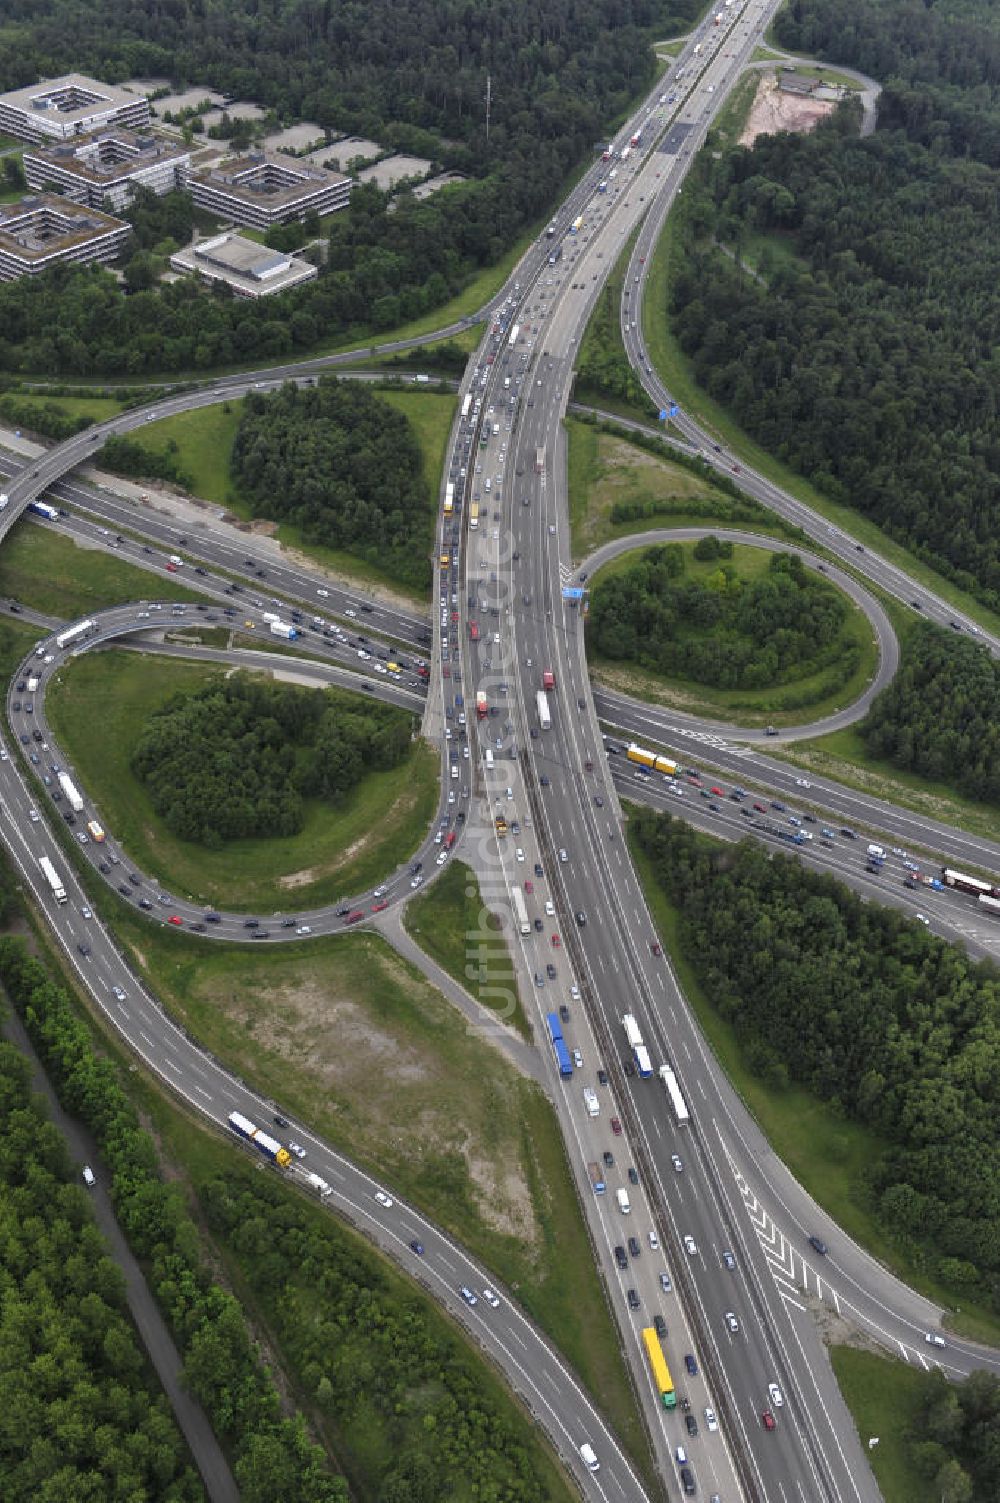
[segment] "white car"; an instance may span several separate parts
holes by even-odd
[[[918,912],[915,916],[917,920],[926,926],[929,926],[930,922],[929,918],[925,914]]]
[[[38,822],[40,817],[37,810],[33,808],[29,808],[29,819],[33,822]]]
[[[89,1165],[84,1165],[81,1172],[84,1182],[88,1187],[92,1187],[96,1182],[94,1173]]]
[[[447,859],[448,853],[446,850],[442,850],[438,855],[436,859],[436,865],[442,866]]]
[[[570,988],[570,994],[572,999],[579,1000],[580,994],[578,986],[574,983]]]
[[[725,1322],[729,1331],[734,1334],[738,1333],[740,1328],[738,1319],[733,1311],[726,1311],[724,1316]]]
[[[297,1158],[302,1159],[306,1156],[306,1150],[298,1144],[294,1142],[289,1142],[287,1146],[290,1152],[294,1154]]]
[[[685,1248],[689,1256],[696,1256],[698,1252],[697,1245],[692,1235],[686,1234],[683,1239]]]
[[[81,916],[86,920],[93,919],[92,911],[89,906],[83,905],[81,908]]]
[[[492,1288],[486,1287],[482,1290],[485,1301],[494,1309],[499,1308],[500,1304],[500,1299]]]
[[[924,1339],[927,1344],[940,1348],[944,1348],[946,1344],[944,1338],[935,1333],[926,1333]]]
[[[783,1395],[778,1385],[772,1382],[768,1386],[768,1392],[772,1403],[775,1408],[779,1408],[783,1406]]]
[[[329,594],[329,591],[323,588],[317,588],[317,593],[318,597],[323,598],[328,598]]]
[[[717,1418],[714,1410],[710,1407],[706,1407],[704,1411],[705,1420],[708,1431],[712,1433],[717,1432],[719,1427]]]
[[[516,855],[516,860],[521,863],[523,863],[525,859],[524,852],[522,848],[517,848],[515,853]]]
[[[423,878],[421,874],[417,874],[410,882],[411,889],[417,890],[422,884]]]
[[[545,913],[547,917],[555,917],[555,910],[553,902],[550,900],[546,900],[545,905]]]
[[[648,1238],[650,1249],[656,1251],[659,1247],[659,1243],[658,1236],[655,1230],[650,1230],[648,1234]]]
[[[126,999],[126,992],[119,986],[116,985],[112,988],[113,994],[120,1003]]]
[[[671,1157],[671,1162],[675,1172],[683,1172],[683,1162],[678,1154],[673,1154]]]
[[[312,933],[311,927],[307,925],[301,925],[296,927],[295,931],[297,935],[308,935]]]
[[[392,1208],[394,1203],[392,1198],[381,1190],[375,1192],[375,1199],[383,1208],[387,1209]]]
[[[347,608],[344,613],[348,617],[356,619],[357,615],[356,611],[350,608]]]
[[[795,782],[797,786],[810,789],[811,785],[810,781],[804,778],[796,778]]]

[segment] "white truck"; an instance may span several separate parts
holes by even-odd
[[[588,1116],[593,1118],[599,1116],[600,1112],[600,1103],[595,1091],[592,1087],[588,1086],[584,1088],[583,1095],[584,1101]]]
[[[284,640],[295,640],[299,634],[296,627],[280,620],[273,620],[269,622],[269,632],[274,635]]]
[[[50,859],[44,856],[39,859],[40,868],[47,881],[56,902],[61,905],[67,901],[67,894],[62,880],[57,873]]]
[[[537,709],[540,727],[543,732],[551,729],[551,716],[547,696],[545,692],[541,690],[537,692],[536,699]]]
[[[525,901],[521,889],[515,886],[512,890],[512,904],[519,928],[519,932],[523,935],[527,935],[532,931],[528,916]]]
[[[38,675],[34,674],[30,674],[27,680],[26,688],[29,693],[35,693],[39,686],[40,681]]]
[[[323,1178],[316,1174],[311,1172],[306,1172],[305,1177],[306,1181],[310,1188],[314,1190],[319,1197],[324,1199],[328,1197],[332,1194],[332,1187]]]
[[[60,786],[71,808],[75,813],[79,813],[84,807],[84,800],[68,774],[62,772],[57,775]]]

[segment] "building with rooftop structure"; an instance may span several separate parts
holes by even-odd
[[[130,225],[102,211],[76,205],[58,195],[42,194],[23,198],[18,202],[0,206],[0,282],[39,274],[51,266],[67,262],[109,262],[119,255],[131,232]]]
[[[228,232],[186,248],[171,257],[171,268],[181,272],[196,272],[206,280],[226,284],[239,296],[255,299],[288,290],[315,278],[319,274],[316,266],[298,257],[274,251],[238,234]]]
[[[347,207],[351,188],[351,179],[306,162],[253,151],[245,156],[227,159],[214,166],[191,170],[188,186],[195,204],[220,218],[261,230],[280,224],[301,220],[313,213],[323,216]]]
[[[148,128],[150,117],[148,98],[74,73],[0,95],[0,132],[34,144],[65,140],[113,126],[142,131]]]
[[[144,187],[159,195],[186,187],[191,158],[189,149],[148,134],[143,135],[121,129],[107,129],[72,139],[26,148],[22,157],[27,185],[34,191],[57,190],[77,202],[99,208],[107,202],[115,211],[127,208],[137,187]]]

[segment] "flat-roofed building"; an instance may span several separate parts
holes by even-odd
[[[185,187],[191,159],[187,148],[150,135],[112,128],[70,140],[26,148],[22,157],[27,185],[34,191],[56,190],[78,202],[99,208],[106,202],[119,211],[129,206],[137,187],[144,187],[159,195]]]
[[[149,100],[144,96],[74,73],[0,95],[0,131],[30,143],[69,139],[115,125],[124,128],[142,131],[150,124]]]
[[[196,272],[207,280],[227,284],[239,297],[258,298],[284,291],[314,279],[318,274],[318,267],[298,257],[274,251],[236,233],[228,232],[184,249],[171,257],[170,265],[180,272]]]
[[[131,232],[130,226],[102,211],[76,205],[58,195],[44,194],[22,198],[19,202],[0,206],[0,281],[10,281],[23,276],[40,274],[50,266],[66,262],[109,262],[118,256]]]
[[[262,230],[274,225],[304,219],[308,214],[327,215],[347,206],[351,188],[351,179],[312,164],[254,151],[242,157],[226,159],[214,166],[190,172],[189,188],[196,205],[221,218]]]

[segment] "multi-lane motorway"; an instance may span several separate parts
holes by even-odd
[[[568,1079],[551,1072],[553,1093],[667,1491],[675,1497],[689,1465],[701,1494],[731,1499],[870,1499],[878,1493],[823,1353],[817,1315],[844,1319],[913,1362],[937,1361],[955,1375],[995,1359],[950,1336],[944,1350],[925,1344],[940,1313],[889,1275],[822,1215],[775,1157],[708,1050],[660,947],[623,842],[617,786],[654,800],[669,796],[607,756],[599,719],[675,747],[693,739],[712,762],[777,788],[789,778],[798,798],[864,824],[910,820],[913,848],[940,848],[939,832],[963,861],[1000,864],[989,843],[964,840],[841,789],[802,787],[783,766],[718,731],[590,691],[580,602],[563,593],[572,582],[562,428],[580,336],[606,275],[638,228],[622,311],[625,342],[656,401],[667,397],[645,362],[635,308],[656,234],[715,109],[744,65],[774,5],[751,2],[726,11],[723,26],[702,28],[614,143],[621,152],[634,132],[643,138],[615,167],[590,170],[558,213],[555,235],[530,248],[491,311],[496,317],[463,383],[470,414],[456,418],[446,470],[459,502],[442,524],[431,652],[435,670],[424,725],[442,741],[442,819],[469,812],[464,847],[496,894],[520,893],[530,919],[517,938],[517,959],[543,1042],[545,1012],[566,1008],[565,1035],[581,1062]],[[329,618],[366,619],[387,638],[410,643],[427,628],[410,615],[287,566],[269,545],[228,536],[210,521],[193,527],[82,489],[65,477],[108,433],[283,379],[307,379],[327,361],[223,381],[120,417],[41,456],[11,481],[0,538],[26,503],[51,486],[76,512],[59,522],[128,555],[156,570],[168,549],[186,557],[185,573],[246,633],[260,631],[270,604],[299,601],[310,652],[329,658],[333,675],[373,645]],[[502,1293],[497,1307],[481,1296],[489,1276],[408,1207],[383,1203],[369,1178],[298,1127],[292,1129],[341,1210],[391,1251],[472,1328],[531,1406],[589,1496],[641,1499],[646,1493],[598,1415],[547,1344]],[[220,1124],[234,1108],[265,1122],[278,1113],[192,1044],[130,973],[111,936],[91,914],[62,846],[32,813],[37,798],[13,755],[0,762],[1,830],[25,881],[48,909],[82,984],[159,1077]],[[673,421],[692,445],[859,574],[936,619],[953,620],[951,609],[727,455],[680,414]],[[8,718],[40,777],[53,777],[43,695],[25,709],[28,672],[55,673],[65,655],[45,642],[8,693]],[[659,1080],[628,1073],[622,1014],[634,1015],[654,1061],[674,1066],[692,1113],[690,1126],[677,1123]],[[666,1323],[665,1348],[689,1413],[658,1407],[638,1335],[657,1315]],[[206,919],[203,906],[151,892],[149,909],[220,938],[247,939],[244,915]],[[149,603],[103,614],[88,640],[191,623]],[[341,927],[330,909],[270,921],[273,940]],[[54,910],[37,861],[45,853],[66,873],[67,901]],[[742,817],[735,806],[699,804],[697,819],[734,835]],[[608,1191],[593,1195],[586,1165],[603,1164]],[[578,1451],[584,1440],[596,1447],[602,1469],[588,1473]],[[107,842],[80,851],[99,862],[123,854]],[[545,670],[555,675],[545,715],[536,700]],[[488,713],[472,736],[475,693],[485,693]],[[393,686],[420,705],[418,683]],[[458,1294],[462,1284],[479,1295],[473,1307]],[[139,873],[128,895],[153,886]],[[465,714],[469,740],[451,735]],[[810,1234],[830,1247],[824,1256],[809,1246]],[[844,845],[823,859],[848,863]]]

